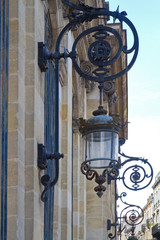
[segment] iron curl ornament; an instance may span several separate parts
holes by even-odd
[[[144,217],[144,213],[143,209],[139,206],[134,204],[130,204],[124,201],[122,197],[126,197],[128,195],[124,192],[123,192],[119,195],[121,196],[117,196],[116,200],[117,201],[119,198],[123,204],[127,206],[126,207],[122,209],[118,217],[117,214],[116,208],[117,202],[116,202],[115,207],[115,221],[113,224],[109,218],[107,221],[107,230],[110,231],[113,226],[114,228],[115,234],[111,233],[108,234],[108,238],[112,240],[113,239],[115,239],[117,231],[117,229],[120,235],[120,240],[121,240],[121,234],[123,230],[122,225],[124,222],[128,225],[135,228],[135,227],[143,221]]]
[[[124,191],[119,197],[122,203],[125,203],[123,204],[128,205],[121,211],[120,216],[121,217],[117,217],[121,220],[124,219],[127,224],[131,226],[135,226],[139,224],[143,221],[144,217],[144,213],[142,208],[140,206],[133,204],[128,204],[127,202],[123,201],[123,199],[122,198],[127,196],[127,195]],[[121,227],[120,228],[121,230]]]
[[[123,153],[122,154],[119,148],[119,155],[122,157],[126,158],[126,160],[120,163],[115,167],[119,169],[119,171],[120,175],[122,171],[122,176],[117,175],[113,176],[112,175],[108,173],[108,180],[109,178],[108,184],[110,184],[114,179],[115,187],[115,219],[113,223],[112,223],[110,219],[108,219],[107,224],[107,230],[110,231],[113,226],[114,228],[114,234],[109,232],[108,236],[109,239],[116,239],[118,223],[118,220],[120,220],[119,232],[121,233],[122,230],[121,223],[122,218],[125,222],[125,223],[133,227],[134,227],[142,222],[144,217],[143,209],[139,206],[134,204],[130,204],[126,203],[123,199],[127,195],[124,191],[119,197],[117,194],[117,180],[122,180],[124,186],[130,190],[135,191],[141,190],[147,187],[151,182],[153,178],[153,170],[151,165],[148,161],[147,159],[136,157],[132,157],[128,156]],[[117,200],[119,199],[127,206],[121,211],[120,216],[119,218],[117,215]],[[124,144],[125,140],[120,138],[119,143],[120,147]],[[121,170],[124,166],[126,167],[124,171]],[[121,240],[121,236],[120,234],[120,238]]]
[[[148,161],[147,159],[136,157],[130,157],[124,154],[125,153],[120,153],[121,156],[127,158],[125,161],[121,163],[121,169],[125,164],[125,168],[127,163],[129,165],[124,171],[121,177],[118,177],[119,181],[120,179],[122,180],[125,187],[131,190],[136,191],[141,190],[149,186],[153,178],[153,169],[151,165]]]
[[[41,71],[45,72],[47,69],[48,60],[55,60],[59,66],[59,60],[62,58],[67,59],[69,56],[72,60],[75,70],[79,73],[79,75],[91,81],[101,83],[113,80],[121,76],[129,71],[133,65],[136,60],[138,53],[139,45],[139,41],[137,32],[134,26],[130,20],[126,16],[126,12],[119,12],[119,6],[115,12],[110,11],[105,8],[95,8],[81,4],[77,5],[67,0],[64,0],[63,3],[67,5],[73,9],[72,13],[67,15],[70,21],[62,30],[58,36],[54,53],[50,53],[45,43],[39,43],[38,48],[39,48],[38,55],[38,63]],[[66,33],[80,24],[97,19],[105,18],[107,17],[112,18],[114,23],[117,19],[121,24],[125,23],[131,31],[133,36],[133,42],[132,46],[128,49],[125,42],[117,30],[113,26],[109,25],[101,25],[90,28],[80,33],[73,43],[71,52],[65,49],[63,53],[60,52],[60,48],[61,42],[63,38]],[[88,57],[87,61],[91,63],[93,68],[92,72],[88,74],[84,72],[79,63],[78,47],[87,36],[89,36],[91,44],[88,47]],[[109,70],[113,67],[112,66],[122,55],[127,57],[127,55],[132,53],[129,64],[117,72],[113,73]],[[114,48],[112,45],[112,41],[113,37],[116,42],[116,51]]]
[[[140,224],[143,221],[144,217],[144,213],[143,209],[139,206],[134,204],[129,204],[123,200],[123,197],[125,197],[128,195],[124,192],[123,191],[119,197],[118,197],[121,201],[123,204],[128,205],[120,212],[120,216],[118,217],[119,221],[119,229],[118,231],[120,235],[120,240],[121,240],[121,234],[123,230],[123,224],[129,225],[132,233],[132,237],[134,234],[134,233],[136,226]]]
[[[104,169],[100,175],[99,172],[93,169],[89,166],[87,162],[83,162],[81,165],[81,171],[86,177],[86,179],[91,181],[92,180],[95,178],[95,182],[98,184],[94,189],[100,199],[102,197],[103,193],[104,192],[106,191],[106,187],[102,184],[106,183],[107,180],[109,184],[112,182],[110,181],[117,178],[119,174],[119,170],[116,165],[117,164],[111,163],[109,164],[111,165],[107,167],[109,168]]]

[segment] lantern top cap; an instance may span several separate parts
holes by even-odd
[[[118,133],[120,129],[120,121],[119,116],[115,116],[101,115],[97,115],[92,117],[87,120],[85,120],[81,118],[80,121],[80,127],[79,129],[83,136],[90,132],[101,131],[113,131]]]
[[[96,115],[98,116],[94,116],[88,119],[87,122],[87,123],[92,124],[106,124],[110,122],[110,124],[113,120],[113,117],[112,116],[104,115]]]

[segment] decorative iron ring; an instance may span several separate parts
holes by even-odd
[[[122,177],[121,178],[123,181],[123,185],[124,183],[125,187],[131,190],[138,191],[136,190],[141,190],[147,187],[151,182],[153,178],[153,170],[151,164],[145,159],[136,158],[132,157],[133,158],[128,159],[120,165],[122,166],[133,161],[139,161],[145,164],[148,168],[149,173],[148,175],[144,167],[141,166],[136,164],[128,167],[123,173]],[[134,171],[130,174],[129,178],[131,183],[133,183],[132,187],[131,185],[130,187],[129,184],[128,178],[125,177],[127,173],[129,173],[130,170]],[[141,186],[139,185],[146,179],[148,179],[148,182]],[[143,175],[138,171],[140,171],[140,169],[143,174]]]
[[[123,209],[120,215],[121,215],[121,219],[123,215],[125,220],[125,221],[127,224],[132,226],[133,224],[136,225],[140,224],[143,221],[144,217],[144,213],[142,208],[138,206],[134,205],[130,205]]]
[[[131,21],[125,16],[124,12],[120,13],[119,13],[118,9],[114,12],[108,11],[107,9],[101,8],[94,8],[83,5],[75,5],[70,2],[66,0],[64,2],[64,3],[78,10],[82,11],[83,12],[79,12],[79,14],[63,28],[59,35],[57,39],[56,44],[55,52],[56,52],[60,53],[60,49],[61,41],[66,32],[67,32],[73,27],[79,24],[84,22],[91,21],[100,17],[101,16],[109,16],[113,17],[114,21],[117,19],[121,22],[125,22],[131,30],[133,35],[133,44],[131,48],[129,49],[125,46],[122,47],[122,51],[126,54],[133,52],[133,55],[131,60],[127,67],[119,72],[110,76],[106,76],[105,78],[102,74],[102,76],[95,77],[89,76],[80,71],[79,67],[75,68],[78,73],[83,77],[88,79],[92,81],[99,82],[110,81],[115,79],[121,76],[130,70],[134,63],[137,57],[138,53],[139,43],[137,31]],[[77,55],[77,53],[75,49],[70,55],[71,58],[75,65],[76,65],[76,63],[75,59]],[[99,72],[104,71],[102,68]],[[98,73],[98,71],[95,72]]]
[[[106,66],[110,64],[108,64],[109,60],[108,60],[111,53],[111,47],[109,43],[108,42],[101,39],[100,39],[97,41],[93,42],[90,46],[88,50],[88,55],[90,62],[94,64],[95,65],[102,66]]]
[[[95,170],[91,169],[89,165],[85,162],[84,161],[81,165],[81,171],[85,176],[86,174],[86,178],[89,180],[93,180],[92,179],[97,176],[97,172]]]
[[[120,56],[122,52],[123,48],[122,40],[120,35],[119,34],[116,30],[112,28],[107,26],[100,25],[95,27],[85,30],[87,31],[84,31],[78,36],[73,44],[72,51],[74,54],[76,51],[78,42],[84,37],[89,34],[96,32],[93,36],[94,37],[99,40],[92,43],[89,48],[88,51],[88,56],[91,63],[99,67],[93,73],[97,76],[92,76],[87,74],[81,70],[81,69],[78,65],[75,57],[73,58],[72,59],[74,67],[79,74],[85,78],[92,81],[99,82],[109,81],[111,76],[105,76],[108,71],[108,69],[107,68],[103,68],[104,72],[105,73],[97,74],[99,68],[101,72],[103,66],[108,66],[115,62]],[[107,58],[110,56],[111,49],[110,45],[105,39],[104,41],[104,37],[107,37],[107,32],[111,33],[115,36],[118,41],[118,49],[115,55],[110,59]],[[102,53],[102,51],[106,51],[106,54]],[[95,57],[92,55],[95,54]]]

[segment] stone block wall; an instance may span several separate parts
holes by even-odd
[[[44,204],[40,198],[43,188],[40,180],[43,175],[44,171],[37,168],[37,143],[44,143],[44,97],[45,75],[40,70],[38,64],[38,42],[44,41],[45,29],[45,12],[49,7],[53,31],[53,43],[54,47],[58,35],[68,21],[64,16],[64,7],[60,0],[10,0],[10,8],[9,71],[9,95],[8,150],[8,233],[7,240],[44,240]],[[99,199],[94,190],[95,184],[86,180],[85,176],[80,172],[80,166],[83,160],[83,141],[78,129],[78,124],[77,120],[81,117],[85,118],[89,118],[94,110],[99,106],[99,93],[96,86],[88,94],[85,85],[85,80],[78,75],[73,68],[71,60],[67,58],[67,62],[65,65],[64,60],[60,61],[60,77],[59,81],[60,91],[60,130],[60,152],[64,154],[64,159],[59,160],[60,166],[59,180],[54,189],[54,207],[53,240],[75,240],[106,239],[106,225],[108,216],[113,214],[112,200],[114,196],[111,186],[108,186],[107,190],[102,199]],[[67,34],[61,44],[62,52],[64,47],[70,51],[72,44],[77,33],[71,31]],[[109,109],[108,102],[105,100],[105,108]],[[81,51],[81,57],[85,57]]]
[[[37,143],[43,142],[44,136],[44,76],[39,70],[37,62],[37,45],[39,41],[44,39],[44,7],[42,2],[37,0],[33,1],[25,0],[26,1],[14,0],[10,2],[10,28],[9,51],[9,89],[8,142],[8,233],[7,240],[17,239],[21,240],[26,239],[43,239],[43,204],[40,200],[40,195],[42,188],[39,181],[40,177],[40,172],[37,167]]]

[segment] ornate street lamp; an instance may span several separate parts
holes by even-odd
[[[82,134],[85,144],[85,160],[82,164],[86,164],[92,169],[101,169],[108,168],[113,164],[117,164],[118,160],[118,153],[119,133],[120,125],[119,118],[110,116],[104,114],[100,114],[96,112],[93,112],[94,116],[88,119],[87,121],[82,119],[80,121],[80,131]]]
[[[118,219],[117,214],[117,200],[122,197],[117,195],[117,180],[122,180],[124,185],[129,189],[135,191],[140,190],[146,187],[151,183],[153,176],[153,170],[147,159],[131,157],[119,152],[119,141],[120,121],[118,116],[108,116],[106,111],[103,108],[103,94],[104,82],[115,80],[130,70],[136,60],[138,54],[139,42],[137,32],[133,24],[126,16],[126,12],[119,12],[119,6],[115,12],[110,11],[105,8],[96,8],[85,5],[80,0],[78,6],[68,0],[62,2],[72,9],[67,16],[69,20],[68,24],[62,29],[58,36],[55,46],[55,50],[53,53],[49,52],[46,43],[38,42],[38,64],[42,72],[46,72],[48,68],[48,60],[54,61],[55,67],[55,120],[56,124],[55,139],[55,152],[48,152],[43,144],[38,144],[38,165],[40,169],[46,169],[48,160],[54,160],[55,164],[55,178],[51,180],[49,175],[45,174],[41,179],[44,189],[41,196],[41,201],[48,202],[47,191],[57,183],[59,175],[59,159],[64,157],[59,152],[59,64],[61,58],[67,59],[71,57],[74,68],[79,75],[89,81],[99,83],[100,97],[100,104],[99,109],[93,112],[93,116],[87,120],[80,119],[80,131],[84,139],[85,151],[84,161],[81,165],[81,170],[88,180],[95,178],[95,182],[99,185],[94,188],[100,198],[106,188],[103,184],[107,181],[108,185],[113,181],[115,196],[115,218],[113,223],[111,218],[107,220],[107,229],[109,232],[113,226],[115,228],[114,235],[111,233],[107,234],[109,239],[116,239]],[[85,23],[91,22],[97,19],[105,19],[108,18],[113,18],[113,24],[117,20],[121,23],[125,23],[130,29],[133,35],[133,45],[128,49],[126,43],[118,31],[111,25],[99,25],[86,29],[86,25],[78,35],[73,44],[70,52],[65,49],[63,53],[61,43],[66,33]],[[78,48],[87,37],[91,38],[87,51],[86,57],[92,66],[91,73],[85,72],[80,63]],[[116,70],[116,72],[112,72],[113,64],[123,55],[126,59],[129,53],[131,57],[129,62]],[[120,178],[118,169],[133,161],[137,163],[128,167]],[[117,43],[115,52],[109,40],[110,36],[114,37]],[[135,224],[135,218],[137,211],[132,210],[132,218],[130,218]],[[141,162],[148,167],[149,174],[138,162]],[[119,159],[118,154],[128,159],[122,162]],[[128,239],[136,239],[134,233]],[[145,179],[148,179],[147,183],[141,186]],[[126,208],[128,213],[128,207]]]
[[[51,159],[55,160],[55,177],[52,181],[48,175],[44,175],[41,180],[41,181],[45,188],[41,196],[42,201],[47,201],[46,192],[58,181],[59,169],[59,160],[63,155],[59,153],[59,130],[58,126],[59,122],[59,63],[61,58],[67,59],[71,57],[74,68],[80,76],[90,81],[99,83],[100,95],[100,106],[98,110],[94,112],[94,116],[87,121],[81,120],[80,130],[85,140],[85,160],[82,164],[81,169],[88,179],[92,180],[95,176],[95,180],[99,185],[95,189],[99,196],[105,191],[105,187],[102,185],[106,180],[106,175],[107,171],[114,173],[115,167],[118,161],[118,137],[120,126],[119,121],[117,117],[107,116],[105,111],[102,106],[103,90],[104,82],[115,80],[130,70],[137,58],[139,46],[138,34],[133,24],[126,16],[126,11],[119,12],[119,7],[113,12],[105,8],[96,8],[85,5],[80,2],[77,5],[68,0],[63,0],[64,5],[65,4],[73,10],[67,16],[69,20],[68,24],[63,28],[58,36],[55,46],[55,50],[52,54],[47,48],[46,43],[40,42],[38,44],[38,64],[42,72],[46,72],[48,68],[48,60],[54,60],[55,66],[55,98],[56,102],[55,107],[56,116],[55,151],[56,152],[48,154],[47,150],[41,143],[38,147],[38,165],[40,169],[45,169],[47,166],[48,156],[52,156]],[[121,23],[125,23],[130,29],[133,35],[133,45],[129,48],[127,48],[126,43],[118,31],[111,25],[100,24],[82,31],[77,37],[72,45],[72,49],[70,52],[66,49],[62,52],[61,44],[62,40],[66,33],[84,23],[93,21],[96,19],[105,19],[108,18],[112,18],[114,24],[117,20]],[[88,47],[86,57],[92,66],[92,72],[90,73],[85,72],[81,66],[78,55],[79,54],[78,49],[82,42],[87,37],[91,37],[91,43]],[[114,63],[122,56],[126,57],[129,55],[131,56],[130,61],[115,72],[111,71]],[[108,41],[111,36],[116,40],[116,48],[114,51],[112,44]],[[100,169],[104,169],[101,175],[93,169]]]
[[[102,185],[106,180],[106,172],[113,168],[113,167],[117,165],[118,161],[119,137],[120,124],[119,117],[115,116],[110,116],[106,115],[107,112],[100,105],[99,109],[93,112],[94,116],[88,119],[89,120],[80,119],[80,131],[82,134],[84,140],[85,154],[84,161],[81,165],[81,170],[83,174],[85,174],[87,179],[92,180],[95,176],[95,180],[99,185],[94,188],[100,198],[106,189],[106,187]],[[103,173],[99,175],[97,169],[102,169]]]

